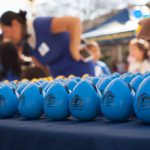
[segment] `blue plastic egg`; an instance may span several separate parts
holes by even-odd
[[[148,77],[144,79],[140,85],[137,91],[135,100],[134,101],[134,110],[136,115],[138,119],[142,120],[143,122],[150,123],[150,77]]]
[[[53,82],[55,81],[53,81],[51,82],[45,86],[45,88],[43,90],[43,94],[44,96],[47,92],[49,88],[53,83],[58,82],[58,81]]]
[[[43,91],[44,89],[49,83],[48,81],[43,81],[41,85],[40,86],[40,87]]]
[[[150,72],[146,72],[143,74],[144,78],[146,78],[150,76]]]
[[[48,90],[45,96],[44,97],[44,111],[47,117],[53,120],[63,120],[67,119],[70,115],[69,104],[69,92],[67,88],[61,83],[60,82],[56,82],[52,84]]]
[[[8,85],[2,85],[0,88],[0,117],[3,118],[12,117],[17,113],[18,109],[18,103],[19,101],[13,89]]]
[[[28,85],[30,84],[27,82],[25,82],[21,84],[20,83],[16,90],[16,92],[20,95],[23,89]]]
[[[104,91],[105,90],[107,86],[112,80],[110,77],[105,77],[107,78],[103,79],[97,87],[98,91],[99,90],[103,97]]]
[[[81,78],[79,77],[75,77],[73,78],[76,82],[80,82],[81,80]]]
[[[122,76],[122,80],[128,84],[130,84],[130,83],[132,80],[133,78],[131,77],[133,76],[127,75],[123,77]]]
[[[35,84],[31,84],[29,85],[25,88],[24,89],[21,93],[19,99],[20,99],[19,106],[18,108],[21,115],[22,116],[28,119],[36,119],[40,118],[40,117],[43,113],[43,101],[44,101],[41,89]]]
[[[132,95],[130,90],[127,84],[121,79],[115,79],[111,81],[107,87],[104,92],[104,95],[101,104],[101,109],[104,116],[110,120],[118,122],[127,121],[130,116],[132,112],[133,108],[133,95]]]
[[[70,101],[69,108],[70,106],[70,111],[73,117],[81,121],[89,121],[95,119],[100,113],[100,106],[101,96],[96,87],[86,80],[83,80],[78,83],[73,90],[70,97]]]
[[[92,82],[96,87],[97,82],[98,84],[99,78],[100,77],[95,77],[91,80]]]
[[[68,88],[71,92],[75,86],[76,86],[77,82],[75,79],[70,79],[66,81],[65,84]]]
[[[144,79],[145,78],[141,75],[136,76],[130,83],[130,86],[132,90],[136,93],[139,86]]]

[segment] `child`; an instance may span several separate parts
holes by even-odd
[[[140,72],[141,73],[145,73],[146,71],[150,71],[150,63],[148,59],[149,43],[146,41],[142,39],[134,39],[132,40],[131,41],[129,47],[130,51],[128,52],[130,53],[129,56],[131,58],[130,61],[128,71],[132,73]]]

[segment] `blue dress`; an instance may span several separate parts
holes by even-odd
[[[92,76],[94,76],[95,75],[94,66],[93,62],[83,63],[85,62],[81,61],[77,62],[72,59],[70,52],[70,47],[69,49],[70,41],[70,37],[68,32],[59,33],[57,34],[53,34],[50,29],[51,29],[51,23],[53,18],[47,17],[42,17],[40,18],[36,18],[33,23],[34,28],[35,32],[36,40],[36,44],[35,49],[31,48],[30,49],[30,55],[32,55],[38,59],[40,63],[41,63],[44,65],[48,65],[52,74],[53,78],[59,75],[69,76],[67,75],[73,74],[76,76],[81,76],[86,73],[87,73]]]

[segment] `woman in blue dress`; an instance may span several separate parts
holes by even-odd
[[[81,76],[87,73],[92,76],[95,76],[94,65],[92,61],[85,63],[81,60],[80,51],[80,38],[82,30],[82,27],[79,19],[75,17],[59,17],[61,18],[53,17],[39,17],[30,22],[26,20],[26,13],[22,11],[16,13],[11,11],[7,11],[1,16],[0,23],[4,38],[11,40],[16,46],[18,50],[19,55],[23,54],[28,56],[32,56],[33,60],[37,67],[45,68],[50,71],[53,77],[60,75],[68,76],[68,75],[72,74],[76,76]]]

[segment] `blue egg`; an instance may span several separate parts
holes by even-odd
[[[54,82],[58,82],[63,83],[64,81],[64,79],[55,79]]]
[[[107,78],[103,79],[97,87],[98,91],[99,90],[103,97],[104,91],[105,90],[107,86],[112,80],[110,77],[105,77]]]
[[[24,89],[21,93],[19,99],[20,99],[19,106],[18,108],[21,115],[22,116],[28,119],[36,119],[40,118],[40,117],[43,113],[43,101],[44,101],[41,89],[35,84],[29,84],[28,86],[24,88]]]
[[[51,86],[48,90],[45,96],[44,97],[44,111],[47,117],[53,120],[63,120],[67,119],[70,115],[69,104],[69,92],[63,84],[59,82],[56,82],[51,85]]]
[[[139,86],[144,79],[145,78],[141,75],[136,76],[130,83],[130,86],[132,90],[136,93]]]
[[[43,82],[47,82],[47,81],[40,79],[42,80],[37,81],[41,84],[45,83]]]
[[[122,77],[122,80],[126,82],[128,84],[130,84],[131,80],[132,82],[133,77],[129,75]]]
[[[133,95],[132,95],[130,90],[128,86],[123,80],[118,78],[111,81],[107,87],[104,92],[104,95],[101,104],[101,110],[104,116],[110,120],[113,121],[118,122],[127,121],[130,116],[132,112],[133,108]]]
[[[138,72],[134,74],[137,76],[140,75],[142,75],[142,74]]]
[[[104,79],[107,77],[102,77],[100,78],[99,79],[99,80],[96,85],[97,88],[99,85],[103,80]]]
[[[39,88],[42,83],[38,81],[33,83],[38,86]]]
[[[145,78],[150,76],[150,72],[147,72],[142,75],[145,77]]]
[[[12,87],[15,91],[17,87],[16,83],[15,83],[12,81],[8,83],[10,87]]]
[[[18,109],[18,103],[19,101],[14,91],[10,86],[5,84],[6,85],[2,85],[0,88],[0,117],[3,118],[12,117],[17,113]]]
[[[116,72],[112,74],[114,75],[113,76],[117,77],[116,78],[121,76],[121,74]]]
[[[44,96],[47,92],[49,88],[53,83],[58,82],[60,81],[54,81],[50,82],[49,85],[48,83],[46,87],[45,85],[45,88],[43,90],[43,94]]]
[[[25,82],[20,84],[19,85],[16,90],[16,92],[20,95],[23,89],[28,85],[30,84],[27,82]]]
[[[76,85],[77,83],[78,82],[74,79],[70,79],[66,81],[65,84],[67,86],[70,91],[72,91]]]
[[[80,82],[82,79],[79,77],[75,77],[73,78],[76,82]]]
[[[70,101],[69,108],[70,106],[70,111],[73,117],[81,121],[89,121],[95,119],[100,113],[100,106],[101,96],[96,87],[86,80],[83,80],[78,83],[73,90],[70,97]]]
[[[127,76],[131,75],[132,74],[128,72],[123,74],[120,76],[121,79]]]
[[[93,79],[91,80],[94,85],[96,86],[97,82],[98,84],[99,78],[100,77],[93,77]]]
[[[44,90],[44,88],[50,83],[47,81],[46,81],[42,82],[42,84],[40,86],[41,89]]]
[[[143,122],[150,123],[150,76],[146,78],[145,78],[140,85],[137,91],[135,100],[134,101],[134,110],[136,115],[138,119],[142,120]]]

